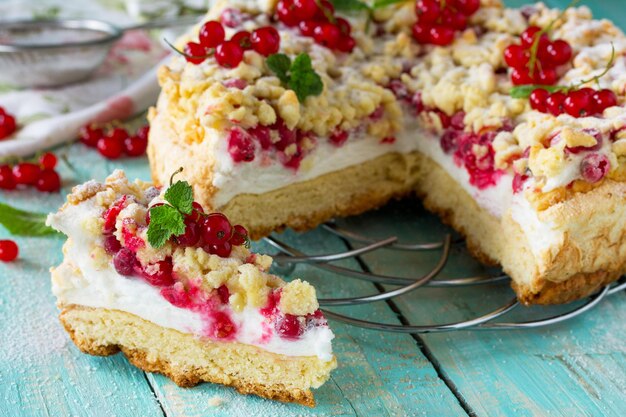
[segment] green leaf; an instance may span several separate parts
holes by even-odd
[[[169,203],[184,214],[188,214],[192,212],[193,194],[193,190],[189,183],[185,181],[178,181],[171,185],[166,191],[164,197]]]
[[[375,0],[373,4],[372,9],[377,9],[385,7],[393,4],[402,3],[406,2],[408,0]]]
[[[367,10],[371,10],[370,6],[362,1],[356,0],[332,0],[329,2],[334,6],[335,10],[345,12]]]
[[[509,93],[512,98],[523,99],[529,98],[530,94],[536,89],[543,89],[549,92],[564,91],[568,90],[568,87],[555,85],[547,86],[549,85],[539,85],[531,84],[529,85],[523,85],[517,86],[512,88]]]
[[[30,212],[18,209],[4,203],[0,203],[0,222],[12,235],[36,237],[53,236],[61,236],[61,234],[51,227],[46,225],[46,220],[47,214]]]
[[[183,215],[174,207],[167,205],[163,205],[159,206],[150,207],[150,222],[147,233],[149,245],[157,249],[161,247],[174,235],[179,235],[185,232],[185,227]]]
[[[289,87],[294,90],[300,102],[304,101],[306,97],[311,95],[318,96],[323,90],[323,83],[321,77],[313,70],[311,59],[309,55],[305,53],[301,53],[296,58],[291,66],[291,75],[289,83]]]
[[[282,54],[275,54],[271,55],[266,59],[266,63],[269,69],[273,71],[283,84],[289,84],[289,77],[288,73],[291,67],[291,59],[287,55],[280,53]]]

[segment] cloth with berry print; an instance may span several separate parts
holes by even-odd
[[[153,33],[138,30],[127,32],[113,47],[104,62],[89,79],[69,85],[53,88],[31,89],[21,89],[6,85],[0,85],[0,107],[16,119],[17,129],[14,134],[0,142],[0,159],[27,156],[62,143],[76,140],[79,128],[91,122],[104,123],[112,120],[123,119],[141,113],[156,102],[159,91],[155,70],[169,54],[169,50],[162,42],[163,37],[175,38],[175,34],[168,31]],[[167,17],[191,10],[200,11],[202,6],[196,3],[186,7],[182,1],[174,7],[169,1],[128,0],[118,3],[92,0],[77,2],[64,2],[60,0],[37,0],[23,1],[13,0],[8,2],[0,1],[0,20],[66,18],[93,18],[113,23],[121,28],[141,20]]]

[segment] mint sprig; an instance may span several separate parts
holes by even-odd
[[[406,2],[408,0],[375,0],[372,6],[373,9],[377,9],[385,7],[393,4],[402,3]]]
[[[269,56],[266,61],[268,67],[280,80],[283,85],[295,92],[300,102],[302,102],[309,96],[318,96],[323,90],[323,81],[313,68],[311,59],[309,55],[305,53],[300,53],[293,62],[286,54],[274,54]]]
[[[172,175],[169,187],[164,194],[164,200],[170,204],[154,206],[149,209],[150,217],[150,222],[147,233],[148,241],[151,246],[158,249],[163,246],[173,236],[177,236],[185,232],[184,215],[192,213],[193,194],[193,190],[190,184],[185,181],[179,181],[172,183],[174,175],[182,171],[182,167]]]
[[[62,236],[61,234],[51,227],[46,224],[47,214],[31,212],[15,208],[7,204],[0,203],[0,222],[12,235],[34,237]]]

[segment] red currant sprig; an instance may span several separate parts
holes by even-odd
[[[196,65],[200,64],[213,55],[220,66],[228,68],[235,68],[243,61],[245,50],[253,50],[264,56],[268,56],[277,52],[280,47],[280,36],[277,30],[270,26],[259,28],[250,33],[246,31],[241,31],[232,36],[230,40],[225,40],[225,31],[222,23],[215,21],[207,21],[200,29],[198,42],[188,42],[182,51],[177,50],[174,46],[168,43],[175,51],[184,56],[187,61]]]
[[[116,159],[120,157],[124,154],[131,157],[137,157],[145,154],[148,142],[149,126],[145,125],[138,129],[134,135],[129,134],[128,130],[118,127],[114,128],[106,132],[101,128],[93,125],[86,125],[79,130],[79,140],[88,147],[97,148],[99,153],[108,159]]]
[[[441,46],[445,46],[451,44],[454,40],[455,33],[466,29],[468,18],[476,12],[480,6],[480,0],[417,0],[415,4],[415,9],[418,20],[413,26],[412,30],[415,40],[421,44],[431,44]]]
[[[560,91],[550,92],[542,88],[537,88],[532,91],[529,97],[530,104],[532,109],[545,113],[549,113],[555,116],[566,113],[573,117],[585,117],[600,114],[607,108],[618,104],[617,97],[613,91],[608,89],[596,90],[589,88],[576,89],[564,92]]]
[[[13,166],[9,165],[4,165],[0,166],[0,189],[5,190],[13,190],[19,187],[35,187],[38,191],[45,192],[56,192],[60,190],[61,186],[61,178],[55,170],[57,163],[57,157],[50,152],[42,154],[37,163],[33,162],[21,162]]]
[[[351,25],[347,20],[340,17],[335,16],[335,9],[331,2],[324,0],[282,0],[278,2],[276,11],[278,19],[287,26],[292,27],[297,27],[303,36],[312,37],[315,42],[328,48],[342,52],[350,53],[356,45],[355,39],[351,36]]]
[[[504,51],[504,59],[507,65],[513,69],[511,73],[511,80],[514,85],[538,84],[545,85],[554,85],[558,79],[556,68],[569,62],[572,56],[572,48],[567,42],[561,39],[551,41],[545,31],[535,26],[529,26],[520,36],[520,44],[509,45]]]
[[[4,140],[13,134],[17,129],[15,118],[11,114],[7,113],[3,107],[0,107],[0,140]]]

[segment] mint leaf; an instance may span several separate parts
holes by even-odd
[[[331,4],[334,6],[335,10],[345,12],[367,10],[371,9],[369,5],[365,3],[358,0],[330,0]]]
[[[309,55],[301,52],[296,58],[291,66],[291,77],[289,83],[289,87],[294,90],[300,102],[302,102],[310,95],[318,96],[323,90],[323,83],[319,75],[313,70],[311,59]]]
[[[150,222],[147,233],[149,245],[157,249],[161,247],[174,235],[179,235],[185,232],[185,227],[183,214],[176,209],[175,207],[167,205],[163,205],[159,206],[154,206],[150,208]]]
[[[310,95],[319,95],[323,90],[323,81],[313,68],[310,56],[305,53],[300,53],[292,63],[289,57],[284,54],[274,54],[268,57],[266,61],[269,69],[274,72],[284,86],[294,91],[301,103]]]
[[[62,235],[51,227],[46,225],[47,214],[30,212],[18,209],[4,203],[0,203],[0,222],[12,235],[21,236],[40,237]]]
[[[530,94],[536,89],[543,89],[549,92],[563,91],[567,91],[569,87],[554,85],[549,86],[547,85],[540,85],[530,84],[528,85],[522,85],[514,87],[510,90],[509,94],[512,98],[521,99],[529,98]]]
[[[192,210],[193,196],[193,190],[189,183],[185,181],[178,181],[171,185],[166,191],[164,197],[171,205],[180,211],[185,214],[190,214]]]
[[[266,63],[268,67],[271,71],[275,73],[282,83],[286,85],[289,83],[289,77],[288,73],[290,69],[291,65],[291,59],[287,55],[283,54],[273,54],[266,59]]]

